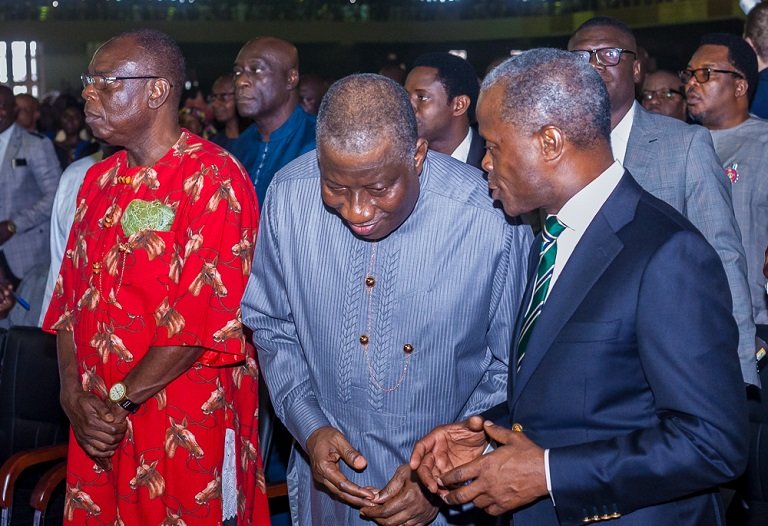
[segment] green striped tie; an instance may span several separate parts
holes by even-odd
[[[558,237],[566,228],[553,214],[546,218],[542,234],[542,239],[539,262],[537,268],[537,276],[531,301],[525,315],[518,343],[517,371],[520,370],[527,343],[536,321],[540,314],[547,297],[556,259],[557,247],[556,242]]]

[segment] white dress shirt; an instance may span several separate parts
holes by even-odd
[[[614,159],[623,164],[627,149],[628,141],[634,119],[635,112],[638,111],[639,106],[636,100],[626,114],[611,132],[611,143]]]
[[[558,220],[566,227],[557,238],[557,250],[554,268],[549,287],[548,296],[554,288],[558,278],[581,238],[600,209],[617,186],[624,172],[622,164],[617,160],[605,171],[566,202],[557,215]],[[552,492],[549,463],[549,449],[545,449],[545,468],[547,488],[554,503]]]
[[[470,127],[467,134],[464,139],[457,147],[450,156],[466,164],[473,136],[473,132],[471,127]]]

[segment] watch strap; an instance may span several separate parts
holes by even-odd
[[[141,406],[141,404],[133,402],[127,398],[123,398],[118,404],[122,408],[134,414]]]

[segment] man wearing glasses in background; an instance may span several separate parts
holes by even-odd
[[[230,151],[234,143],[240,135],[241,129],[241,120],[237,112],[235,101],[234,77],[231,73],[218,77],[212,86],[212,91],[208,98],[209,104],[213,112],[214,118],[220,131],[211,137],[210,141]]]
[[[595,17],[582,24],[569,41],[567,50],[579,54],[597,70],[605,83],[611,103],[611,142],[613,154],[645,190],[668,203],[688,218],[702,233],[722,259],[733,298],[733,314],[739,328],[739,352],[743,377],[746,384],[759,385],[755,354],[755,332],[749,289],[746,279],[747,267],[730,196],[730,183],[724,175],[709,135],[705,129],[644,110],[635,100],[634,84],[640,72],[636,56],[636,40],[631,30],[622,21],[609,17]]]
[[[641,93],[641,105],[650,112],[668,116],[686,122],[687,118],[687,109],[683,84],[676,73],[666,70],[658,70],[652,73],[647,74]]]
[[[768,300],[765,289],[766,279],[763,274],[764,252],[768,242],[768,223],[765,219],[768,212],[768,122],[750,115],[749,106],[758,82],[758,65],[755,53],[748,43],[736,35],[724,34],[709,34],[702,38],[686,69],[679,74],[685,85],[691,118],[709,129],[718,155],[732,188],[733,209],[738,222],[747,259],[748,278],[758,338],[768,339]],[[762,481],[758,461],[768,447],[766,440],[759,446],[759,439],[752,441],[750,461],[742,490],[749,519],[745,524],[765,524],[768,519],[768,497],[764,493],[768,477],[763,470]],[[750,396],[749,403],[750,415],[756,437],[768,429],[768,405],[764,388],[762,405],[757,396]]]

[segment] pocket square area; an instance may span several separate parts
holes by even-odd
[[[122,228],[128,237],[143,230],[169,231],[173,223],[175,216],[175,211],[170,207],[162,203],[158,200],[150,201],[136,199],[130,202],[122,216],[121,221]]]

